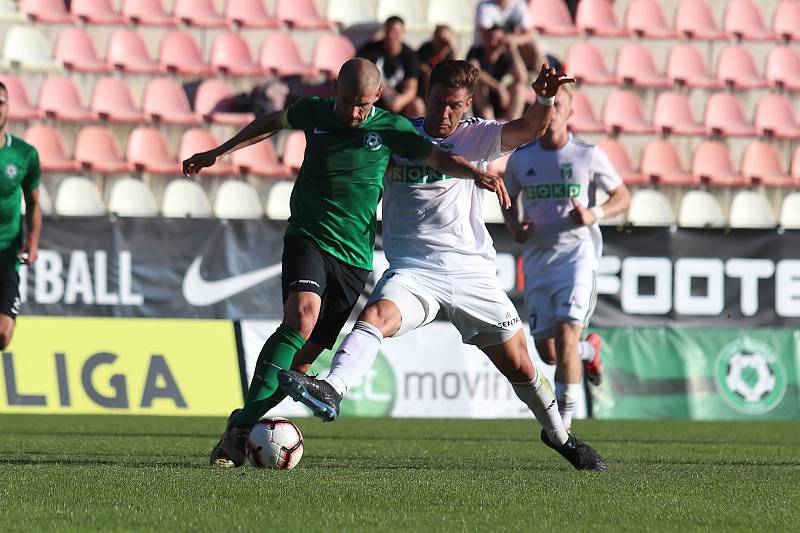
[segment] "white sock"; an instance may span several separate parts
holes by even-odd
[[[374,326],[364,321],[357,321],[352,330],[344,339],[334,357],[329,374],[325,379],[338,393],[343,395],[365,375],[371,368],[377,355],[383,336],[380,330]]]
[[[595,356],[595,350],[594,346],[590,343],[586,341],[580,341],[578,347],[579,356],[582,361],[587,362],[591,361]]]
[[[556,382],[556,397],[558,404],[558,409],[564,424],[566,428],[570,428],[574,411],[582,386],[580,383],[564,383]]]
[[[518,398],[527,405],[547,434],[551,442],[559,446],[563,444],[568,440],[569,436],[564,426],[558,411],[555,395],[549,382],[537,369],[536,376],[532,381],[520,383],[511,383],[512,387]]]

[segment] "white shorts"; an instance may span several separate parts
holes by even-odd
[[[525,276],[525,302],[528,313],[531,333],[537,340],[554,336],[556,323],[576,323],[587,327],[593,313],[596,301],[596,270],[571,264],[541,270],[529,269]]]
[[[463,342],[481,348],[501,344],[511,338],[521,327],[521,321],[513,304],[494,276],[483,272],[471,273],[446,273],[423,269],[402,268],[387,270],[376,286],[369,300],[368,305],[381,299],[390,300],[399,308],[402,318],[401,326],[395,336],[399,336],[432,322],[441,308],[461,334]]]

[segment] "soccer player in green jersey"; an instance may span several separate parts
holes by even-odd
[[[228,468],[241,466],[245,460],[244,442],[252,425],[286,396],[278,386],[277,371],[290,367],[296,354],[303,348],[299,358],[313,360],[324,348],[331,348],[364,288],[372,263],[376,224],[376,210],[383,191],[383,176],[392,154],[423,161],[425,165],[452,176],[475,180],[480,186],[496,193],[502,206],[508,209],[510,202],[501,179],[480,171],[463,158],[438,150],[404,118],[373,106],[381,95],[379,70],[366,59],[355,58],[343,64],[335,83],[335,99],[302,98],[282,112],[261,116],[216,149],[192,156],[183,163],[184,174],[191,175],[212,164],[222,155],[262,140],[283,128],[302,129],[307,139],[306,155],[291,196],[291,214],[285,236],[282,262],[283,322],[265,343],[258,358],[244,407],[232,413],[225,431],[209,457],[212,466]]]
[[[40,169],[38,153],[34,147],[6,131],[8,112],[8,91],[4,84],[0,83],[0,173],[0,349],[4,349],[11,341],[15,326],[15,321],[20,309],[19,278],[18,272],[20,264],[24,262],[31,265],[36,261],[42,224],[42,218],[39,200]],[[24,195],[26,210],[27,239],[23,238],[21,202]]]

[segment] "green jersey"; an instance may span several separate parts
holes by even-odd
[[[432,149],[430,142],[420,135],[407,119],[374,106],[368,118],[356,128],[345,126],[336,117],[334,109],[335,99],[305,98],[299,100],[288,108],[285,117],[289,127],[304,131],[307,144],[303,163],[291,195],[289,223],[286,234],[309,236],[314,239],[321,249],[347,264],[366,270],[371,270],[376,227],[376,211],[383,192],[383,176],[391,155],[396,154],[412,160],[427,159]]]
[[[34,191],[40,184],[40,168],[38,154],[35,148],[17,137],[7,134],[0,150],[0,268],[19,267],[17,255],[22,246],[22,227],[21,202],[22,190]]]

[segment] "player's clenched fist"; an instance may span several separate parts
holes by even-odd
[[[597,221],[597,217],[594,212],[581,204],[573,198],[570,201],[574,209],[569,213],[569,215],[577,225],[590,225]]]
[[[216,153],[212,150],[195,154],[183,161],[182,166],[183,174],[188,177],[198,173],[203,168],[211,166],[215,163],[217,158]]]
[[[532,225],[531,221],[526,220],[520,223],[514,231],[513,236],[514,240],[518,243],[523,244],[527,241],[530,235],[530,230]]]

